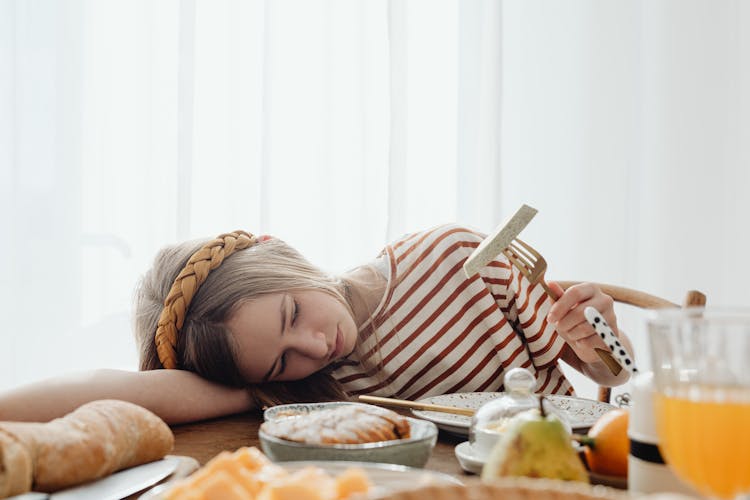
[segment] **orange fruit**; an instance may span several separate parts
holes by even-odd
[[[587,436],[580,442],[585,445],[584,454],[589,468],[592,472],[604,475],[627,477],[628,467],[629,441],[627,433],[629,416],[629,412],[624,409],[614,409],[602,415],[589,430]]]

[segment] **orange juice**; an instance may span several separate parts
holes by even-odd
[[[660,438],[660,448],[667,462],[680,477],[705,495],[728,499],[750,492],[750,398],[747,391],[710,390],[700,389],[698,398],[658,395],[656,401],[657,428]]]

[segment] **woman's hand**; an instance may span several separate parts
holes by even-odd
[[[589,364],[601,361],[594,349],[596,347],[607,349],[604,343],[584,317],[584,308],[591,306],[598,310],[603,316],[616,335],[620,337],[612,297],[602,292],[599,287],[591,283],[583,283],[572,286],[564,292],[558,283],[550,282],[549,287],[561,297],[551,306],[547,319],[570,346],[576,355],[584,363]]]

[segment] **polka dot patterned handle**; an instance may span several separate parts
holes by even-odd
[[[625,347],[619,340],[607,323],[599,311],[590,306],[584,309],[584,316],[607,346],[617,361],[626,369],[631,373],[637,373],[638,371],[630,355]]]

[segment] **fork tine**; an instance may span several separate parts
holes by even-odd
[[[506,249],[505,254],[516,268],[532,283],[536,284],[540,279],[546,269],[546,265],[544,262],[540,267],[539,262],[529,262],[529,259],[522,254],[517,253],[510,249]]]
[[[531,272],[531,269],[527,262],[523,260],[518,256],[514,252],[508,248],[505,248],[502,252],[519,271],[525,276],[529,276]]]
[[[533,265],[537,260],[536,255],[532,253],[527,251],[526,248],[520,246],[514,242],[511,242],[510,246],[517,255],[524,257],[526,261]]]
[[[544,259],[541,254],[528,244],[526,243],[522,240],[516,237],[513,243],[517,243],[519,245],[526,251],[537,259],[540,260],[544,260]]]
[[[540,280],[547,268],[547,262],[543,259],[535,260],[533,256],[528,256],[528,254],[517,247],[514,247],[511,242],[511,246],[507,248],[503,252],[517,269],[522,272],[531,283],[536,283],[544,280]],[[542,284],[542,286],[546,289],[546,284]],[[523,267],[519,266],[522,262]]]
[[[559,297],[556,292],[549,288],[544,279],[544,275],[547,269],[547,265],[546,261],[541,254],[532,247],[516,237],[507,248],[503,250],[503,253],[530,283],[534,285],[539,284],[553,300],[557,300]]]

